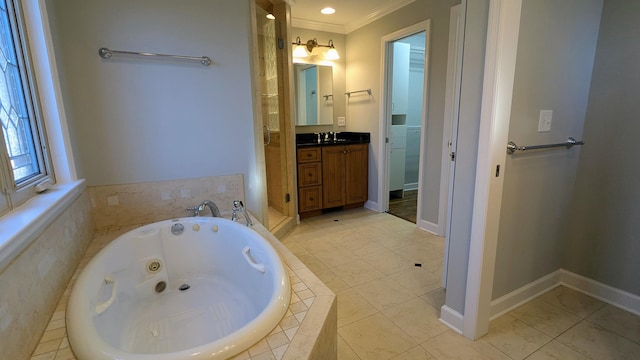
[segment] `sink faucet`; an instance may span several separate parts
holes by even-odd
[[[198,206],[185,209],[188,211],[193,211],[195,217],[200,216],[200,212],[204,210],[208,207],[209,208],[211,212],[213,217],[221,217],[221,214],[218,208],[214,202],[209,200],[205,200]]]
[[[234,200],[233,203],[232,215],[231,220],[234,221],[239,221],[238,214],[238,213],[242,213],[244,216],[246,221],[246,225],[248,226],[252,226],[254,225],[251,220],[247,212],[244,208],[242,201],[238,200]]]

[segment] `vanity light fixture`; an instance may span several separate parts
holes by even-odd
[[[300,37],[296,37],[296,42],[292,43],[295,45],[293,52],[293,57],[306,57],[310,55],[307,51],[306,47],[301,42],[301,41]]]
[[[329,49],[325,55],[325,58],[328,60],[337,60],[340,58],[338,53],[334,46],[332,39],[331,41],[330,39],[328,43]]]
[[[315,48],[324,47],[329,48],[324,57],[328,60],[336,60],[340,58],[338,53],[334,46],[333,41],[329,40],[327,45],[319,44],[316,38],[309,40],[305,43],[302,43],[300,37],[296,37],[296,42],[291,43],[295,46],[293,52],[293,57],[306,57],[310,55],[316,55],[312,53]]]

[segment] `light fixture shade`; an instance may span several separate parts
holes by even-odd
[[[306,57],[309,55],[304,45],[296,45],[294,48],[293,53],[293,57],[298,57],[298,58],[302,57]]]
[[[332,48],[329,49],[325,55],[325,59],[330,60],[338,60],[340,57],[336,49],[332,47]]]

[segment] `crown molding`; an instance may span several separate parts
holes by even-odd
[[[356,30],[377,20],[403,7],[415,2],[415,0],[395,0],[391,1],[388,1],[381,6],[375,9],[369,14],[365,16],[359,20],[353,22],[345,25],[345,33],[349,33]]]
[[[372,12],[358,20],[345,25],[333,24],[298,18],[292,18],[291,22],[293,27],[303,28],[312,30],[325,31],[342,34],[347,34],[373,22],[403,7],[415,2],[415,0],[391,0],[393,1],[388,1],[379,7],[375,8]],[[295,0],[287,0],[291,1],[295,2]]]
[[[346,34],[344,25],[333,24],[315,21],[297,18],[291,18],[291,26],[294,27],[307,29],[311,30],[324,31],[341,34]]]

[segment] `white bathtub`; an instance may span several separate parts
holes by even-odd
[[[170,220],[156,223],[133,230],[117,238],[95,256],[81,273],[71,293],[66,312],[68,337],[73,351],[79,360],[125,359],[136,360],[202,359],[225,359],[244,351],[270,333],[283,317],[289,304],[291,293],[288,275],[277,253],[265,239],[244,225],[220,218],[199,217]],[[184,229],[182,234],[174,235],[170,229],[180,223]]]

